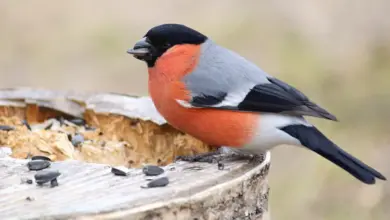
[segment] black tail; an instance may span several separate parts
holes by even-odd
[[[383,180],[387,180],[382,174],[370,167],[340,148],[323,135],[319,130],[314,127],[310,127],[303,125],[290,125],[280,129],[282,130],[300,141],[302,145],[317,153],[336,164],[355,177],[363,182],[367,184],[375,184],[375,177]]]

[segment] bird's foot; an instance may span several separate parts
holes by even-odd
[[[216,162],[216,156],[220,154],[219,150],[214,152],[211,152],[198,154],[194,155],[186,156],[177,156],[175,160],[177,161],[178,160],[190,162],[204,162],[211,163]]]
[[[217,163],[218,167],[218,169],[223,170],[225,166],[224,165],[223,161],[231,161],[248,160],[252,160],[257,157],[256,156],[256,155],[241,153],[242,152],[233,151],[228,148],[224,147],[220,147],[218,151],[199,154],[195,155],[187,156],[180,156],[176,157],[176,161],[178,160],[190,162],[202,162],[213,163]]]

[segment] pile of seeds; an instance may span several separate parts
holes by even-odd
[[[45,156],[37,155],[39,156],[34,156],[30,158],[30,160],[27,164],[27,168],[31,171],[37,171],[34,176],[35,181],[38,186],[42,186],[49,182],[51,187],[55,187],[59,186],[57,178],[62,174],[58,170],[50,169],[51,163],[51,159]],[[150,182],[145,185],[140,188],[148,188],[163,187],[168,185],[169,181],[168,177],[164,176],[162,177],[158,177],[154,179],[145,179]],[[143,167],[142,172],[147,176],[151,176],[155,177],[164,174],[164,169],[158,166],[154,165],[147,165]],[[112,167],[111,171],[114,175],[121,176],[128,176],[131,170],[125,167],[121,166],[119,167]],[[22,184],[33,184],[33,180],[28,178],[22,178],[21,181]]]

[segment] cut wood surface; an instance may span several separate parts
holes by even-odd
[[[225,170],[219,170],[216,164],[200,163],[172,162],[176,156],[215,151],[216,146],[210,146],[171,127],[158,113],[149,97],[139,97],[121,94],[69,92],[27,88],[0,89],[0,125],[12,126],[14,130],[0,130],[0,169],[0,219],[229,219],[269,219],[268,202],[268,185],[267,178],[270,162],[269,151],[259,159],[248,161],[225,162]],[[29,160],[24,158],[36,155],[44,155],[54,160],[49,168],[61,172],[57,187],[25,183],[21,180],[27,178],[34,179],[35,171],[29,171],[26,165]],[[170,182],[167,186],[156,188],[140,188],[149,181],[140,168],[145,164],[161,165],[165,172],[156,178],[167,176]],[[116,176],[111,173],[111,167],[120,165],[130,168],[129,176]],[[74,146],[68,137],[81,133],[85,139],[80,145]],[[72,124],[66,121],[76,117],[85,119],[87,126],[80,126]],[[32,128],[28,129],[22,120],[26,120]],[[57,122],[59,118],[64,118],[66,124]]]

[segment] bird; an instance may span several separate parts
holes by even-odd
[[[148,71],[148,90],[151,98],[157,110],[171,126],[196,138],[212,146],[223,146],[233,149],[238,152],[260,155],[280,145],[288,145],[306,148],[320,155],[341,168],[365,184],[375,184],[376,179],[386,180],[386,177],[376,170],[350,154],[338,146],[304,118],[305,116],[319,118],[332,121],[339,121],[336,117],[328,111],[312,101],[301,91],[264,71],[255,64],[232,50],[219,45],[213,40],[202,33],[183,24],[175,23],[163,23],[149,29],[144,36],[126,51],[136,59],[146,63]]]

